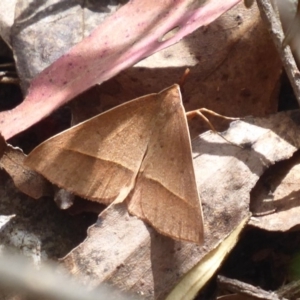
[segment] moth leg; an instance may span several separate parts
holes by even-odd
[[[195,115],[198,115],[202,117],[205,121],[209,119],[207,119],[203,114],[203,112],[205,112],[214,116],[222,118],[228,120],[240,120],[240,118],[230,117],[219,114],[211,110],[205,108],[201,108],[199,109],[187,112],[186,113],[187,117],[191,116],[192,119]],[[206,120],[204,119],[206,118]]]
[[[218,135],[227,142],[235,146],[237,146],[241,148],[243,148],[243,147],[230,141],[223,136],[223,135],[218,132],[210,121],[203,113],[204,112],[208,113],[214,116],[222,118],[228,120],[240,120],[240,118],[228,117],[217,113],[211,110],[204,108],[199,108],[201,109],[194,110],[186,113],[187,118],[190,119],[194,118],[195,116],[199,116],[203,119],[205,123],[207,123],[211,130]]]

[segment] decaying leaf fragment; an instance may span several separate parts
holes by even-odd
[[[4,169],[10,176],[14,182],[15,186],[22,192],[35,199],[39,199],[43,196],[48,196],[53,194],[52,190],[51,185],[44,177],[24,165],[24,160],[26,156],[20,148],[16,148],[11,146],[7,144],[2,136],[0,136],[0,147],[1,151],[0,156],[0,167]]]
[[[192,160],[190,139],[186,117],[182,103],[180,90],[178,85],[174,85],[157,94],[151,94],[128,102],[73,127],[53,137],[40,145],[31,152],[26,159],[26,165],[35,170],[57,185],[85,198],[102,203],[122,202],[126,199],[129,211],[149,223],[159,232],[175,239],[190,241],[201,244],[203,240],[203,227],[202,214]]]

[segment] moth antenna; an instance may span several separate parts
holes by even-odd
[[[179,85],[181,90],[182,90],[187,78],[190,73],[190,69],[188,68],[186,68],[183,74],[180,79],[179,78],[178,85]]]

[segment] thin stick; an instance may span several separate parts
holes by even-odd
[[[13,84],[17,85],[21,83],[20,82],[18,78],[10,77],[6,77],[6,76],[4,77],[0,77],[0,83],[3,84]]]
[[[0,64],[0,68],[10,68],[10,67],[14,68],[15,67],[15,63],[11,62],[12,63],[4,63]]]
[[[277,292],[269,292],[262,289],[240,281],[235,279],[231,279],[224,276],[219,275],[217,278],[218,284],[222,288],[230,291],[236,293],[252,297],[256,299],[273,300],[281,300],[285,299],[287,300],[288,299],[280,297],[275,293]]]

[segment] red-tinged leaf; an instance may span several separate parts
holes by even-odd
[[[213,21],[241,0],[211,0],[205,3],[201,1],[181,0],[174,1],[170,0],[155,2],[149,0],[139,1],[132,0],[103,22],[91,35],[75,46],[68,52],[46,69],[32,81],[28,94],[23,103],[13,110],[0,113],[0,130],[3,136],[7,139],[28,128],[77,95],[92,86],[107,80],[129,66],[150,55],[177,42],[185,36],[196,29]],[[178,26],[178,30],[167,40],[162,40],[167,33]]]

